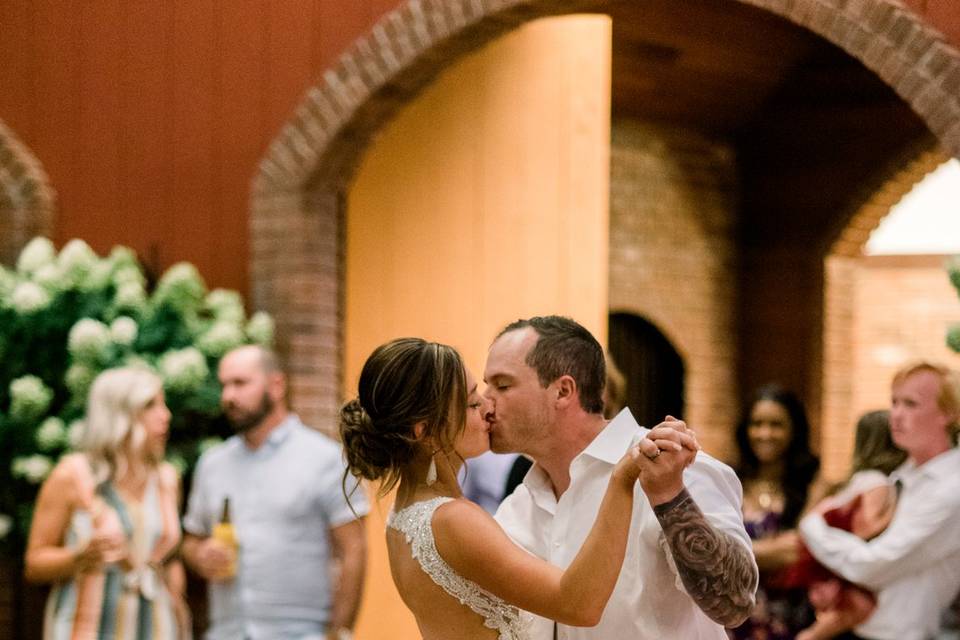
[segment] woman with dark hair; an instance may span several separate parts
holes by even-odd
[[[808,601],[805,589],[788,587],[778,584],[781,570],[793,564],[798,559],[799,543],[795,527],[806,506],[815,503],[826,493],[824,484],[818,480],[819,461],[809,447],[809,425],[803,404],[794,393],[778,385],[770,384],[757,389],[747,407],[735,433],[740,460],[736,469],[744,490],[744,523],[753,543],[753,548],[761,574],[756,607],[749,620],[731,632],[731,638],[757,640],[789,640],[813,622],[813,611]]]
[[[358,397],[341,408],[340,431],[350,474],[380,483],[381,495],[396,486],[397,491],[386,534],[391,573],[403,601],[412,610],[424,640],[527,640],[524,610],[574,626],[596,626],[620,573],[632,516],[634,487],[640,473],[639,454],[658,456],[657,448],[678,451],[685,436],[666,427],[658,428],[624,454],[614,470],[591,532],[565,571],[542,560],[516,545],[485,510],[463,497],[456,475],[464,460],[489,450],[490,425],[484,420],[488,406],[456,350],[448,346],[415,338],[402,338],[379,346],[366,361],[359,379]]]

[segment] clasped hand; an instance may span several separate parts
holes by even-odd
[[[700,448],[693,431],[686,426],[685,422],[668,415],[662,422],[648,432],[645,438],[630,450],[621,462],[622,465],[631,467],[632,479],[636,480],[637,476],[644,492],[653,506],[667,502],[677,496],[683,489],[683,472],[686,467],[693,463]]]

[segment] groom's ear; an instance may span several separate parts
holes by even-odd
[[[569,375],[564,375],[557,379],[554,384],[557,396],[556,400],[559,407],[563,407],[574,401],[578,400],[577,387],[575,380]]]

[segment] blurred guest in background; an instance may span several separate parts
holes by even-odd
[[[893,515],[897,500],[897,492],[888,475],[905,461],[907,454],[893,443],[887,409],[865,413],[857,422],[852,473],[845,485],[828,498],[834,506],[823,515],[829,525],[848,531],[865,540],[873,539],[887,527]],[[798,586],[807,586],[811,602],[816,610],[816,622],[796,636],[798,640],[827,640],[850,630],[869,616],[874,610],[876,603],[875,594],[840,578],[818,563],[804,546],[801,550],[801,558],[791,571]]]
[[[796,525],[806,505],[815,502],[825,494],[826,486],[818,479],[819,461],[811,451],[809,443],[809,425],[805,409],[797,396],[785,388],[773,384],[760,387],[753,395],[736,430],[739,464],[737,471],[743,485],[744,523],[751,538],[761,577],[756,606],[751,616],[744,624],[730,632],[731,639],[750,639],[789,640],[815,620],[805,588],[787,586],[781,583],[781,571],[797,560],[799,547]]]
[[[189,567],[209,582],[211,621],[206,637],[212,640],[246,639],[339,640],[349,637],[360,601],[366,554],[363,518],[368,509],[364,491],[352,483],[342,484],[345,465],[340,444],[305,425],[286,408],[286,380],[272,351],[253,345],[236,348],[221,359],[218,375],[222,386],[221,406],[238,435],[204,453],[197,465],[184,523],[185,535],[183,553]],[[240,546],[236,547],[217,535],[226,516]]]
[[[627,385],[627,381],[623,373],[617,366],[610,353],[605,351],[606,376],[603,397],[604,408],[603,415],[608,420],[612,420],[626,405]]]
[[[877,606],[873,613],[846,638],[863,638],[871,640],[928,640],[938,632],[943,615],[960,589],[960,481],[960,452],[954,446],[960,412],[960,376],[945,367],[926,361],[902,368],[894,377],[892,385],[891,428],[894,443],[907,453],[908,459],[890,475],[899,490],[898,504],[891,521],[883,533],[868,541],[829,525],[823,515],[835,506],[828,499],[804,518],[800,525],[805,545],[819,562],[842,577],[877,593]]]
[[[460,474],[463,496],[479,505],[491,515],[495,513],[501,502],[507,494],[508,482],[512,468],[522,456],[514,453],[500,454],[488,451],[468,461],[461,470]],[[515,483],[510,489],[515,488]]]
[[[188,637],[189,622],[183,597],[185,583],[183,569],[174,555],[180,540],[178,516],[179,479],[174,469],[163,461],[170,419],[160,378],[145,368],[121,368],[104,371],[95,379],[90,392],[84,426],[75,453],[63,457],[44,484],[38,497],[26,553],[25,572],[28,580],[54,584],[44,616],[44,637],[51,640],[80,638],[169,639]]]

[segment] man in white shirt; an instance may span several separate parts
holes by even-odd
[[[586,329],[568,318],[550,316],[518,321],[506,327],[490,347],[485,371],[492,450],[522,452],[537,461],[522,483],[502,504],[495,517],[508,534],[528,551],[561,567],[568,566],[591,528],[613,467],[629,446],[647,435],[626,409],[609,423],[603,418],[604,358],[600,345]],[[617,585],[598,626],[591,628],[566,627],[537,617],[533,622],[532,640],[637,639],[681,638],[688,640],[727,638],[722,626],[735,626],[746,618],[754,603],[758,572],[741,516],[742,489],[732,469],[705,454],[684,450],[664,450],[644,462],[631,530],[626,556]],[[664,424],[685,431],[682,422],[668,417]]]
[[[960,588],[960,451],[954,445],[960,411],[960,377],[945,367],[925,362],[906,367],[896,374],[892,383],[891,433],[895,444],[908,453],[908,460],[890,475],[900,488],[898,504],[892,520],[883,533],[867,542],[845,531],[827,526],[822,514],[833,506],[828,499],[800,522],[801,534],[812,555],[825,566],[841,576],[876,592],[877,606],[872,615],[855,629],[849,637],[873,640],[924,640],[934,637],[943,613]]]

